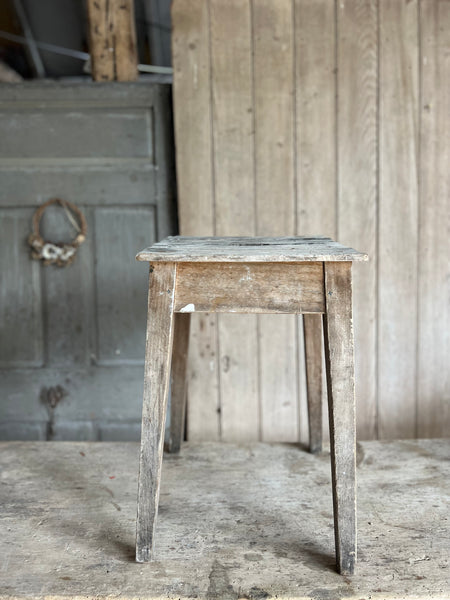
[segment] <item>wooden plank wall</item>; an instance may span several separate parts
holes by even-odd
[[[437,0],[223,0],[175,0],[172,11],[175,121],[180,230],[185,235],[252,235],[327,234],[370,254],[370,263],[354,266],[357,417],[358,437],[364,439],[446,435],[450,429],[450,377],[447,363],[450,352],[450,96],[450,3]],[[188,436],[192,439],[307,441],[303,339],[301,322],[290,316],[193,315],[189,385]]]

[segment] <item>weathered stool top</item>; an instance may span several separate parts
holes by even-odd
[[[368,255],[340,244],[327,237],[321,236],[271,237],[200,237],[170,236],[138,253],[136,258],[140,261],[193,262],[297,262],[312,261],[316,262],[329,261],[368,261]]]

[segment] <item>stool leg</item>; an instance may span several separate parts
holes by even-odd
[[[187,313],[176,313],[175,315],[171,381],[171,416],[170,429],[169,452],[174,453],[179,453],[184,431],[185,419],[186,394],[187,390],[186,381],[190,323],[191,314]]]
[[[353,574],[356,558],[356,506],[355,423],[354,360],[352,314],[351,262],[324,262],[326,311],[324,316],[325,350],[328,395],[334,518],[337,567],[340,574]]]
[[[309,428],[309,447],[311,453],[316,453],[322,451],[322,314],[304,314],[303,316],[305,347],[305,358],[307,389],[308,414]]]
[[[136,562],[144,562],[151,559],[158,506],[161,468],[163,455],[164,432],[168,395],[174,319],[173,310],[176,267],[171,263],[160,263],[155,265],[150,265],[150,278],[148,308],[147,339],[145,365],[140,462],[139,474],[136,549]]]

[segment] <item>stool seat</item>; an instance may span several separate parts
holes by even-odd
[[[171,236],[137,253],[137,260],[142,261],[201,262],[284,262],[335,261],[367,261],[369,255],[344,246],[326,236],[267,237],[205,237]]]
[[[136,559],[140,563],[152,558],[158,507],[166,414],[170,386],[171,394],[171,415],[169,451],[179,452],[184,429],[187,359],[191,313],[285,313],[302,315],[304,328],[310,452],[319,452],[322,447],[322,337],[323,333],[329,411],[331,463],[337,569],[341,574],[352,574],[356,559],[356,452],[351,270],[353,261],[368,261],[367,254],[344,246],[324,236],[287,237],[190,237],[174,236],[165,239],[140,252],[136,259],[150,263],[150,273],[138,501]]]

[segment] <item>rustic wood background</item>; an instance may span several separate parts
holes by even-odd
[[[257,235],[325,234],[370,254],[370,264],[355,264],[354,279],[358,434],[361,439],[442,436],[450,431],[450,260],[450,110],[450,2],[436,0],[175,0],[172,13],[175,115],[180,228],[183,235]],[[188,433],[190,439],[307,441],[302,323],[288,315],[193,315],[189,386]]]

